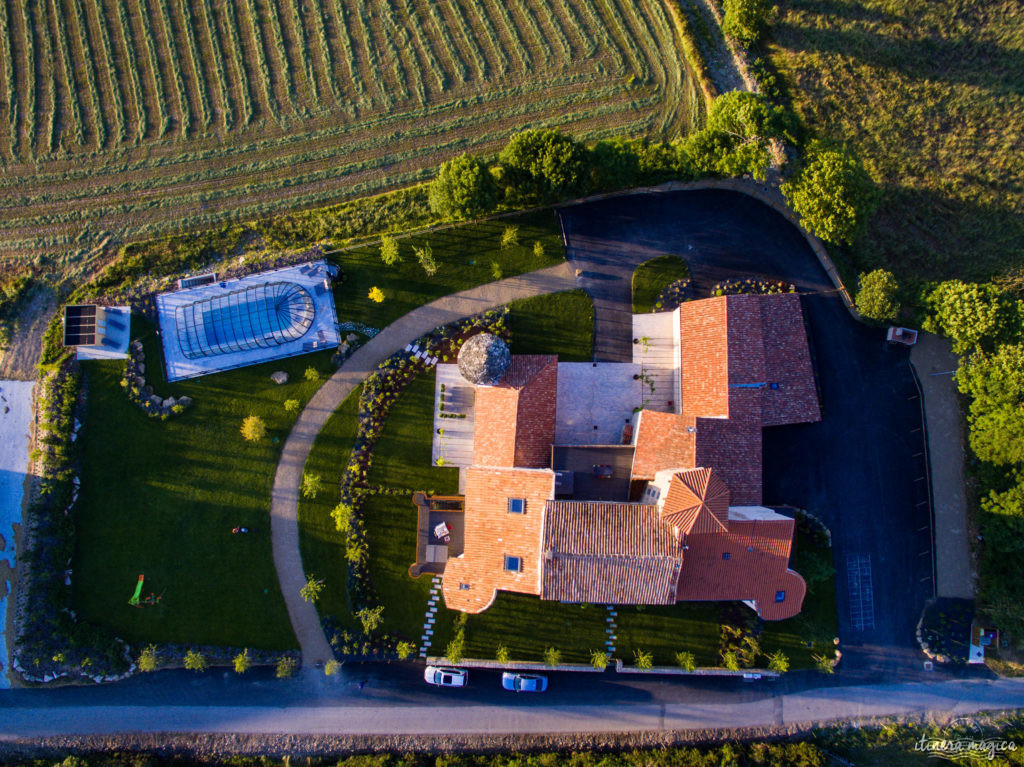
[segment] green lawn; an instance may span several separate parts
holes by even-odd
[[[494,604],[482,613],[469,616],[466,627],[466,658],[494,659],[498,644],[504,644],[509,650],[512,660],[542,661],[545,650],[550,646],[561,650],[563,662],[588,662],[591,650],[604,650],[606,637],[606,609],[598,605],[572,605],[540,600],[537,596],[499,592]],[[435,646],[438,655],[443,654],[444,644]]]
[[[372,464],[368,479],[370,484],[396,488],[406,488],[411,492],[419,490],[435,494],[454,494],[458,492],[458,469],[453,467],[434,467],[431,462],[431,448],[433,425],[435,374],[432,370],[420,374],[399,397],[392,407],[374,451]]]
[[[418,306],[446,295],[495,280],[492,262],[497,262],[503,278],[560,263],[564,258],[564,250],[555,213],[550,209],[507,218],[463,225],[400,239],[401,263],[388,267],[382,263],[377,245],[330,253],[329,258],[341,267],[345,280],[334,290],[339,321],[354,320],[381,329]],[[417,260],[412,248],[429,245],[438,267],[435,276],[428,276]],[[519,244],[501,248],[501,237],[507,226],[518,226]],[[367,298],[371,287],[379,287],[385,295],[384,303],[374,303]],[[540,241],[544,247],[544,256],[534,255],[534,243]]]
[[[669,606],[621,607],[617,609],[617,627],[616,656],[628,664],[634,663],[634,651],[641,650],[651,653],[655,665],[675,665],[675,653],[682,651],[693,652],[698,666],[719,666],[719,612],[718,603],[683,603]]]
[[[663,289],[677,280],[689,277],[689,269],[685,261],[680,257],[672,255],[663,255],[647,261],[643,263],[634,270],[632,281],[633,305],[633,313],[648,313],[654,310],[656,299]]]
[[[516,354],[557,354],[560,361],[573,362],[590,362],[593,358],[593,302],[584,290],[573,290],[516,301],[511,304],[508,322],[510,333],[510,350]]]
[[[152,324],[133,320],[133,335],[145,339],[149,377],[159,395],[190,396],[195,404],[183,414],[164,422],[149,418],[130,402],[119,385],[122,362],[84,363],[88,400],[82,433],[82,486],[76,518],[76,550],[73,564],[73,607],[82,618],[109,627],[129,641],[169,641],[282,649],[296,646],[274,569],[269,538],[269,497],[279,450],[296,417],[283,409],[285,399],[308,400],[318,386],[305,381],[303,372],[310,364],[328,372],[330,352],[304,356],[172,384],[163,384],[159,351]],[[269,436],[256,445],[245,442],[239,432],[242,420],[252,413],[264,418]],[[139,574],[146,575],[144,594],[162,595],[160,605],[137,610],[127,604]],[[274,369],[289,372],[290,382],[280,387],[269,380]],[[234,526],[249,527],[250,534],[232,535]]]
[[[347,596],[347,566],[344,537],[338,533],[330,513],[339,501],[339,490],[342,472],[347,464],[356,437],[358,401],[362,387],[354,389],[327,421],[315,440],[305,467],[306,473],[320,475],[325,487],[314,500],[299,496],[298,513],[301,556],[306,573],[323,580],[325,587],[317,603],[320,614],[332,616],[341,627],[352,628],[355,624],[351,617]]]

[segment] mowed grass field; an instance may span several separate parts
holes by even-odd
[[[523,127],[562,126],[583,139],[618,134],[672,137],[687,128],[699,101],[685,71],[670,0],[106,0],[1,0],[0,17],[0,261],[45,252],[81,254],[108,234],[123,240],[223,222],[226,213],[239,220],[257,217],[287,207],[309,206],[422,180],[440,161],[464,151],[492,152]]]
[[[881,203],[853,252],[857,269],[885,266],[902,278],[944,279],[949,278],[987,279],[1009,267],[1024,265],[1024,118],[1024,5],[1017,0],[791,0],[782,4],[780,17],[772,25],[771,59],[783,76],[797,107],[817,134],[848,145],[862,156],[882,189]]]

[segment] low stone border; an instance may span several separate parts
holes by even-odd
[[[504,671],[568,672],[604,674],[608,669],[598,669],[590,664],[560,664],[553,667],[543,663],[520,661],[501,663],[495,660],[464,659],[454,664],[444,657],[426,657],[426,664],[452,666],[464,668],[490,669]],[[690,672],[674,666],[655,666],[647,670],[625,665],[622,660],[616,659],[611,667],[617,673],[645,675],[695,676],[708,677],[736,677],[745,678],[753,675],[758,678],[776,680],[781,677],[781,673],[765,669],[753,668],[736,671],[714,668],[697,668]]]
[[[777,680],[782,674],[766,669],[753,668],[736,671],[716,668],[699,668],[689,671],[673,666],[655,666],[646,670],[640,669],[633,666],[626,666],[622,660],[615,660],[615,673],[646,675],[661,675],[684,676],[758,678]]]
[[[147,385],[145,377],[145,354],[140,340],[136,339],[131,342],[121,382],[122,387],[131,401],[150,417],[158,417],[165,420],[171,416],[183,413],[192,403],[192,399],[188,396],[163,398],[153,392],[152,387]]]

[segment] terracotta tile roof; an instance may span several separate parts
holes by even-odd
[[[554,441],[556,397],[557,393],[557,357],[552,355],[513,355],[509,368],[500,382],[494,386],[479,386],[475,388],[475,400],[473,464],[480,466],[509,467],[513,466],[539,468],[550,466],[551,445]]]
[[[554,496],[554,473],[548,469],[490,468],[471,467],[466,470],[464,554],[447,561],[443,578],[443,592],[448,608],[474,613],[487,609],[495,599],[497,589],[533,594],[540,594],[541,540],[545,503]],[[517,573],[505,570],[505,555],[520,557],[521,568]],[[525,499],[524,513],[509,513],[508,498]]]
[[[661,510],[662,519],[676,530],[679,536],[709,533],[723,533],[727,531],[728,521],[729,491],[718,475],[707,467],[679,472],[672,477]]]
[[[748,520],[730,519],[728,533],[724,535],[706,534],[689,536],[678,586],[677,597],[679,601],[716,601],[751,600],[756,602],[759,616],[767,620],[781,620],[799,614],[806,591],[806,586],[801,576],[788,568],[794,528],[793,519],[764,519]],[[785,592],[783,601],[777,603],[776,596],[779,591]]]
[[[757,505],[761,503],[763,476],[762,435],[759,420],[738,417],[729,419],[697,418],[695,465],[714,468],[730,491],[732,505]]]
[[[618,503],[549,501],[546,505],[543,544],[543,573],[541,598],[569,602],[598,602],[612,604],[672,604],[676,598],[677,583],[682,564],[679,544],[671,529],[659,519],[657,506]]]
[[[679,308],[680,316],[680,400],[682,413],[695,417],[729,417],[729,376],[727,334],[727,299],[723,297],[683,303]]]
[[[804,324],[799,295],[792,293],[773,297],[761,303],[763,336],[765,348],[766,380],[780,383],[778,390],[765,389],[762,420],[765,426],[821,421],[821,416],[806,330]]]
[[[644,409],[639,415],[635,440],[635,448],[631,473],[632,479],[652,479],[657,471],[670,468],[695,466],[695,434],[686,427],[694,428],[695,423],[694,419],[674,414]]]

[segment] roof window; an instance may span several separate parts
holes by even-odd
[[[508,513],[522,514],[525,513],[526,503],[526,499],[520,498],[508,498]]]

